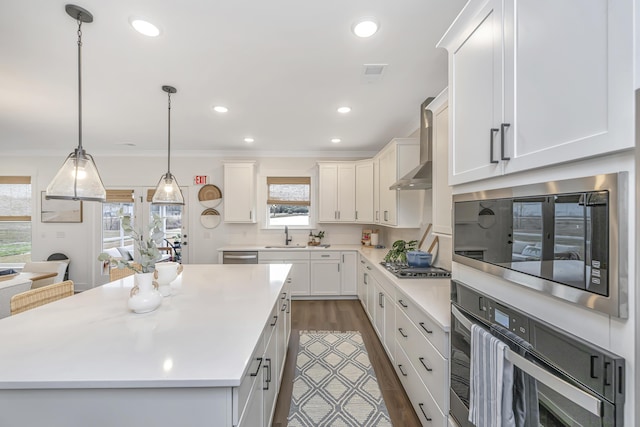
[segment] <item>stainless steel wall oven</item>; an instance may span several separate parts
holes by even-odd
[[[628,173],[611,174],[485,191],[454,196],[454,209],[453,260],[565,300],[614,316],[624,318],[628,317],[628,300],[627,296],[628,278],[626,253],[628,242]]]
[[[517,426],[567,427],[573,426],[623,427],[625,362],[622,358],[509,307],[454,280],[452,284],[451,328],[451,352],[450,413],[461,427],[473,426],[468,420],[469,413],[471,348],[471,329],[473,324],[480,326],[508,345],[506,356],[514,365],[514,390],[520,380],[520,392],[514,392],[513,407]]]

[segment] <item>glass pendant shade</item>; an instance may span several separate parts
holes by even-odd
[[[81,148],[76,148],[66,159],[63,165],[57,173],[46,189],[46,199],[53,199],[96,201],[104,202],[106,199],[106,191],[92,156],[88,154]]]
[[[82,145],[82,87],[81,58],[82,36],[81,27],[83,23],[93,23],[93,15],[87,10],[72,4],[67,4],[64,9],[78,24],[77,36],[78,72],[78,147],[66,159],[63,165],[48,186],[45,195],[46,199],[80,200],[105,202],[106,198],[106,191],[92,156],[85,152]]]
[[[177,205],[184,205],[184,197],[175,177],[170,173],[171,145],[171,94],[178,92],[173,86],[163,85],[162,90],[168,94],[168,127],[167,138],[168,142],[167,159],[167,171],[160,179],[152,199],[152,204]]]
[[[176,179],[170,172],[168,172],[162,176],[157,186],[152,199],[152,204],[180,205],[184,205],[184,199]]]

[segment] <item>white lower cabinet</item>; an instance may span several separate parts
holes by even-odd
[[[310,264],[311,270],[311,290],[310,295],[314,296],[331,295],[340,295],[341,287],[341,274],[340,270],[341,258],[339,252],[322,252],[316,253],[312,252]]]
[[[240,415],[238,427],[267,427],[271,425],[281,381],[291,329],[290,290],[286,284],[280,298],[276,303],[265,326],[261,337],[251,359],[250,366],[240,386],[234,390],[234,399],[237,399]]]
[[[258,258],[260,264],[281,263],[287,263],[292,265],[288,280],[291,296],[306,296],[310,294],[310,275],[309,252],[304,250],[296,251],[261,251]]]
[[[447,426],[449,407],[449,334],[395,284],[378,271],[378,268],[361,255],[359,265],[358,296],[389,358],[394,365],[397,374],[423,426]]]
[[[341,252],[341,269],[340,267],[341,275],[341,295],[348,295],[352,296],[357,295],[357,282],[358,278],[357,271],[358,273],[357,264],[358,254],[354,251],[347,252]]]

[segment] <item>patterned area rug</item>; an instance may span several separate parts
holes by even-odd
[[[330,426],[335,427],[380,427],[392,425],[362,338],[359,332],[301,331],[292,395],[292,399],[288,427]]]

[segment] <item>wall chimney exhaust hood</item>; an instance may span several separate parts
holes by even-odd
[[[428,189],[432,188],[432,162],[431,158],[432,148],[432,123],[433,119],[431,111],[427,109],[428,105],[433,101],[434,97],[429,97],[421,104],[420,121],[420,164],[388,188],[391,190],[409,190]]]

